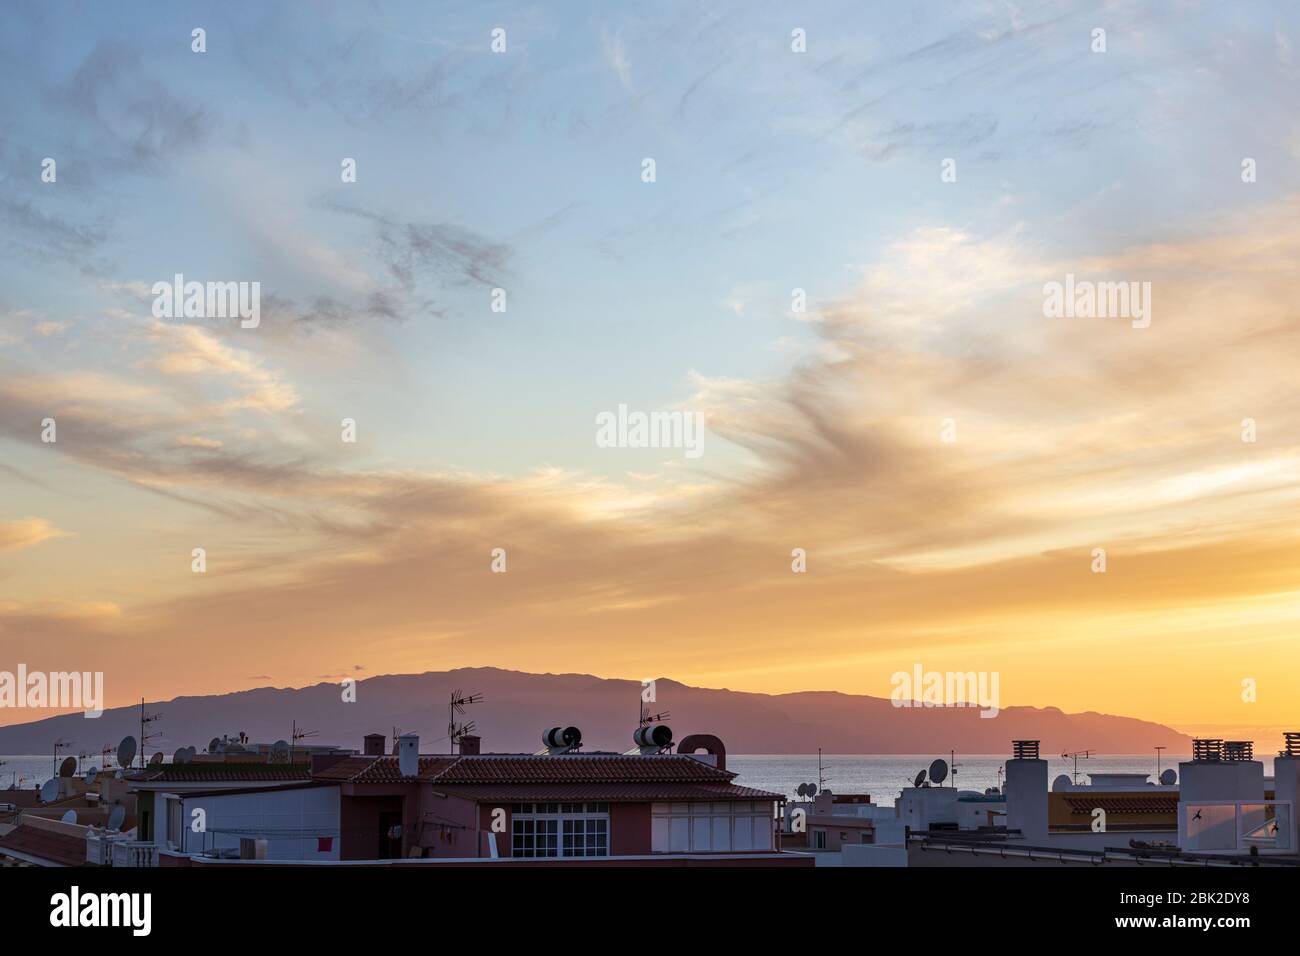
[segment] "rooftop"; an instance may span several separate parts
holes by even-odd
[[[306,781],[310,779],[310,765],[306,763],[228,762],[195,762],[160,764],[130,773],[126,779],[134,784],[149,783],[210,783],[227,782]]]
[[[541,801],[592,800],[617,801],[728,799],[777,799],[781,795],[731,784],[736,775],[685,754],[633,755],[605,754],[521,755],[491,754],[420,756],[416,776],[403,777],[398,756],[348,757],[316,773],[315,780],[364,784],[375,784],[417,781],[434,785],[441,792],[483,800]]]
[[[81,866],[87,864],[85,838],[28,825],[20,825],[0,839],[0,855],[8,855],[22,860],[60,866]]]

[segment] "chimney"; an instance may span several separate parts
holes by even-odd
[[[464,735],[459,738],[459,752],[461,756],[472,755],[479,755],[481,740],[479,736],[475,735]]]
[[[414,777],[418,775],[418,760],[419,738],[417,734],[402,734],[399,739],[399,770],[402,777]]]
[[[1020,830],[1022,839],[1031,844],[1042,844],[1046,840],[1048,832],[1048,762],[1039,758],[1039,740],[1015,740],[1013,744],[1014,757],[1006,762],[1005,792],[1007,811],[1007,828]]]
[[[363,755],[368,756],[384,756],[386,735],[375,733],[364,735],[363,742]]]

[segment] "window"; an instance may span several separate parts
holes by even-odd
[[[515,804],[512,819],[512,857],[603,857],[609,855],[609,830],[608,803],[557,803]]]
[[[827,849],[827,833],[823,830],[815,830],[813,834],[814,836],[814,849]]]
[[[652,808],[651,851],[655,853],[713,853],[769,851],[773,848],[774,817],[772,804],[764,801],[740,801],[735,802],[653,803]]]
[[[182,806],[180,800],[173,799],[167,801],[168,817],[168,825],[166,837],[168,846],[174,849],[180,848],[183,837],[182,816]]]
[[[557,829],[557,820],[515,818],[512,822],[512,855],[516,857],[554,857],[558,855]]]
[[[563,819],[563,856],[570,857],[595,856],[608,856],[608,821],[603,818]]]

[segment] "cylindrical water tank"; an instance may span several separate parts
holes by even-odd
[[[577,746],[581,743],[582,737],[579,728],[570,726],[566,728],[556,727],[549,730],[543,736],[543,742],[546,747],[554,749],[569,748]]]
[[[653,747],[660,748],[668,746],[672,743],[672,733],[670,728],[663,724],[655,724],[639,727],[633,734],[634,743],[639,747]]]

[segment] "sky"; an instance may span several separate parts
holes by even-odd
[[[1121,714],[1278,744],[1277,729],[1300,729],[1299,401],[1295,397],[1300,245],[1300,8],[1291,3],[820,3],[804,11],[773,3],[366,4],[4,3],[0,70],[0,669],[104,671],[108,703],[470,666],[647,678],[770,693],[818,689],[887,696],[900,670],[997,672],[1002,703]],[[261,321],[155,316],[154,282],[260,282]],[[595,422],[620,407],[703,416],[700,456],[675,448],[602,447]],[[1045,286],[1068,279],[1149,283],[1149,319],[1045,315]],[[34,719],[30,711],[0,708],[0,725]]]

